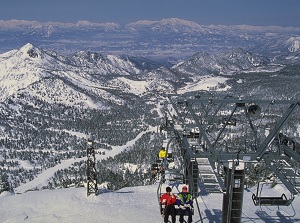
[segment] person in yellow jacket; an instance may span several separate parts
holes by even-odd
[[[162,159],[167,158],[167,153],[165,147],[162,147],[158,155],[159,159]]]

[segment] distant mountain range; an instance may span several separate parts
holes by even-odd
[[[44,23],[33,21],[10,20],[6,21],[0,20],[0,52],[3,53],[13,49],[19,48],[29,42],[41,48],[48,50],[53,50],[63,55],[72,54],[78,51],[91,51],[103,54],[124,55],[147,58],[166,64],[168,62],[174,65],[181,59],[185,60],[198,52],[204,52],[212,54],[223,52],[227,52],[235,48],[241,48],[254,54],[268,58],[272,61],[276,61],[292,63],[299,61],[300,43],[300,27],[288,27],[268,26],[262,27],[242,25],[234,26],[213,25],[207,26],[197,24],[197,23],[176,18],[171,18],[158,21],[139,21],[123,25],[116,23],[93,23],[86,21],[80,21],[76,23]]]

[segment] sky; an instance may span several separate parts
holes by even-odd
[[[141,20],[149,20],[156,21],[167,18],[178,18],[196,22],[201,25],[239,25],[243,24],[250,25],[259,25],[266,26],[271,25],[300,27],[300,0],[83,0],[53,0],[49,1],[33,0],[12,0],[6,1],[2,0],[0,4],[0,20],[11,20],[11,19],[36,21],[43,22],[70,22],[75,23],[81,20],[85,20],[98,23],[109,22],[116,22],[124,24]]]

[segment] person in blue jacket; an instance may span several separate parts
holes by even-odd
[[[177,197],[177,201],[176,202],[179,208],[179,212],[180,216],[179,218],[179,222],[182,223],[184,222],[184,216],[186,212],[188,215],[188,223],[191,223],[192,221],[192,217],[193,201],[192,196],[188,191],[187,185],[182,187],[182,192],[179,193]]]

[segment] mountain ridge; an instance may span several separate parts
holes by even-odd
[[[183,61],[174,66],[169,68],[158,64],[150,69],[141,66],[142,62],[129,56],[106,55],[95,52],[87,51],[79,51],[69,56],[63,56],[54,51],[46,51],[37,47],[29,42],[18,50],[13,50],[0,55],[2,76],[0,76],[2,80],[15,76],[16,80],[25,80],[12,85],[12,94],[18,90],[32,84],[45,78],[57,78],[62,80],[66,83],[79,87],[84,92],[91,91],[93,96],[100,98],[104,95],[105,89],[118,89],[129,93],[140,92],[136,95],[147,93],[154,91],[161,91],[168,89],[166,92],[176,92],[175,84],[179,87],[185,85],[194,78],[198,80],[201,76],[214,75],[232,75],[238,72],[250,72],[254,69],[256,72],[260,69],[265,70],[277,70],[285,67],[280,64],[275,64],[268,59],[239,48],[219,55],[202,52],[196,53],[186,61]],[[10,82],[6,80],[0,84],[0,89],[2,93],[2,101],[8,96],[6,92],[11,92],[8,87]],[[142,91],[135,91],[136,86],[144,86]]]
[[[237,25],[233,26],[215,25],[201,25],[192,21],[185,20],[177,18],[167,18],[159,21],[151,21],[143,20],[125,24],[113,23],[97,23],[86,21],[79,21],[76,23],[66,23],[52,22],[44,23],[35,21],[13,20],[0,20],[0,33],[2,37],[0,51],[1,53],[6,52],[12,49],[19,48],[29,42],[47,49],[51,49],[65,55],[69,55],[80,50],[98,52],[105,54],[138,56],[159,61],[168,61],[171,57],[177,62],[181,59],[185,59],[191,56],[198,51],[204,51],[210,53],[216,53],[225,52],[233,48],[242,48],[248,51],[259,54],[270,58],[283,60],[281,57],[284,51],[284,58],[291,57],[295,57],[299,58],[299,41],[300,27],[259,26]]]

